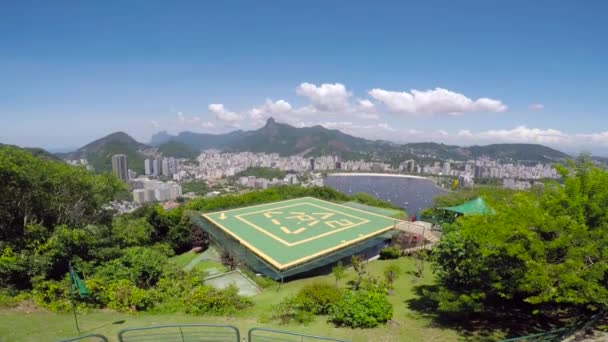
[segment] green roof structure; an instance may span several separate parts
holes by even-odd
[[[470,201],[457,206],[448,207],[444,207],[438,208],[443,210],[455,212],[464,215],[480,215],[493,214],[496,212],[491,207],[490,208],[480,196]]]

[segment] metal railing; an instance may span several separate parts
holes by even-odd
[[[322,341],[345,342],[349,341],[344,340],[326,337],[310,335],[278,330],[263,328],[251,328],[248,332],[248,342],[310,342]]]
[[[540,342],[545,342],[560,341],[564,338],[571,332],[571,328],[562,328],[554,330],[547,332],[534,334],[513,338],[508,339],[500,340],[500,342],[515,342],[519,341]]]
[[[123,329],[118,334],[118,342],[125,342],[240,342],[321,342],[325,341],[334,342],[348,342],[350,341],[327,337],[263,328],[251,328],[248,332],[246,340],[241,341],[240,333],[237,327],[229,325],[205,324],[177,324],[175,325],[163,325],[144,327]],[[105,336],[98,334],[91,334],[63,340],[57,342],[85,341],[98,342],[109,342]]]
[[[130,328],[122,330],[118,334],[118,341],[123,342],[165,341],[170,342],[240,342],[240,332],[236,327],[229,325],[201,324],[178,324],[176,325],[164,325],[136,328]]]
[[[58,341],[59,342],[65,342],[80,341],[101,342],[108,342],[108,339],[104,336],[100,334],[88,334],[82,336],[70,338]]]

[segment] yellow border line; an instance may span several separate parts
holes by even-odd
[[[405,222],[405,221],[390,217],[358,209],[308,196],[299,198],[272,202],[252,206],[220,211],[216,211],[202,214],[202,216],[221,228],[231,236],[270,263],[279,270],[283,270],[290,267],[317,257],[354,244],[358,242],[383,233],[392,229],[399,222]],[[323,202],[372,215],[392,220],[396,223],[394,224],[355,239],[333,247],[290,262],[286,264],[281,264],[271,257],[262,252],[252,245],[235,234],[229,229],[225,227],[207,215],[238,210],[266,205],[270,205],[276,203],[298,200],[302,200],[303,199],[311,199],[315,201]]]
[[[264,229],[246,219],[241,217],[241,215],[236,215],[235,218],[259,231],[281,243],[287,246],[291,247],[314,240],[329,235],[349,229],[353,228],[360,225],[371,222],[366,219],[361,219],[361,222],[345,227],[337,229],[332,230],[328,232],[297,241],[293,242],[288,242],[278,237]]]
[[[337,203],[335,203],[328,201],[323,200],[312,197],[301,197],[304,198],[311,199],[327,203],[349,209],[353,210],[380,217],[396,221],[407,222],[407,221],[402,220],[387,216],[378,214],[371,212],[351,207]]]
[[[328,254],[332,252],[354,244],[358,242],[383,233],[392,229],[393,229],[393,225],[389,225],[391,226],[386,227],[381,230],[375,231],[371,233],[346,242],[336,246],[330,248],[307,256],[290,262],[284,265],[283,264],[284,268],[288,268],[295,265],[323,255]]]
[[[216,210],[205,214],[213,214],[217,213],[226,212],[225,213],[234,211],[252,208],[269,205],[274,204],[291,201],[301,200],[307,198],[314,198],[312,197],[302,197],[298,198],[283,200],[276,201],[260,204],[248,206],[225,210]]]
[[[340,211],[320,206],[316,204],[305,202],[271,209],[234,215],[235,218],[274,239],[279,242],[291,247],[300,244],[315,240],[319,238],[346,230],[370,222],[370,220],[341,212]],[[293,242],[289,242],[277,236],[265,229],[244,218],[244,216],[262,213],[271,210],[279,210],[285,208],[297,207],[301,205],[308,205],[336,213],[348,217],[357,219],[359,222],[346,227],[332,230],[328,232]]]
[[[285,265],[281,264],[271,257],[259,250],[251,244],[246,241],[235,234],[227,228],[222,225],[206,215],[207,214],[203,214],[204,217],[226,232],[238,241],[263,258],[274,266],[281,270],[285,268]]]

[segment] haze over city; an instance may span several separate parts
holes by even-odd
[[[5,85],[0,98],[1,136],[4,143],[55,149],[75,148],[114,131],[125,131],[146,143],[152,134],[165,129],[172,134],[185,130],[216,133],[261,127],[268,116],[296,126],[321,125],[358,136],[402,142],[431,141],[462,145],[514,142],[542,143],[571,153],[585,149],[604,156],[608,150],[608,124],[605,104],[608,48],[599,37],[607,36],[606,2],[592,1],[583,6],[573,2],[523,1],[499,3],[485,1],[421,3],[391,3],[351,2],[333,5],[323,1],[303,4],[278,2],[233,2],[231,7],[209,2],[183,2],[177,6],[159,3],[127,2],[71,3],[67,6],[22,1],[3,4],[0,37],[3,44],[0,60],[0,81]]]

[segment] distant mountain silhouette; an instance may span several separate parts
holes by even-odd
[[[352,136],[339,131],[317,126],[299,128],[286,124],[276,122],[273,118],[269,118],[264,126],[256,130],[248,131],[239,130],[223,134],[209,134],[189,132],[183,132],[175,136],[171,136],[165,132],[160,132],[153,136],[150,144],[157,145],[171,140],[182,143],[198,150],[213,148],[229,151],[244,151],[274,153],[285,155],[301,154],[306,156],[337,155],[347,159],[375,159],[393,162],[400,159],[417,158],[432,158],[462,160],[477,158],[484,156],[505,161],[516,161],[521,160],[541,162],[548,162],[560,160],[569,157],[565,153],[542,145],[534,144],[495,144],[484,146],[463,147],[429,142],[421,143],[398,144],[378,140],[374,141]]]
[[[567,159],[569,155],[549,147],[536,144],[497,144],[465,147],[429,142],[401,144],[378,140],[370,140],[350,135],[337,130],[316,126],[299,128],[283,123],[276,122],[273,118],[269,118],[264,126],[256,130],[246,131],[238,130],[222,134],[214,134],[187,132],[182,132],[175,136],[163,131],[152,136],[150,145],[140,143],[124,132],[116,132],[92,142],[73,152],[55,155],[69,159],[86,158],[97,172],[111,171],[111,155],[121,153],[127,155],[129,168],[139,173],[143,172],[144,151],[154,149],[166,156],[172,156],[180,158],[193,158],[203,150],[212,148],[230,152],[249,151],[253,152],[276,153],[284,156],[291,155],[299,155],[311,157],[325,155],[337,155],[346,160],[372,160],[396,165],[400,162],[409,159],[416,159],[420,161],[445,160],[464,160],[487,157],[505,162],[515,162],[520,161],[549,163]]]
[[[126,133],[122,132],[116,132],[96,140],[84,146],[73,152],[62,154],[57,154],[64,158],[69,159],[78,159],[83,158],[87,159],[89,164],[98,172],[112,171],[111,157],[115,154],[123,154],[127,155],[128,165],[129,168],[139,173],[143,173],[144,166],[143,162],[145,158],[142,151],[149,147],[148,145],[138,142]]]

